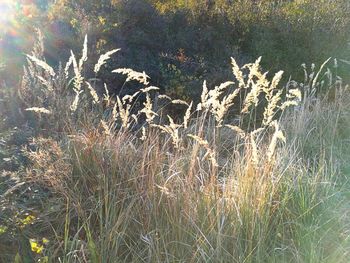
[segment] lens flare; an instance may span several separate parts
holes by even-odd
[[[0,26],[3,26],[3,23],[6,23],[13,19],[15,11],[15,1],[11,0],[0,0],[0,21],[1,25]]]
[[[0,0],[0,61],[1,69],[0,73],[7,72],[19,72],[17,68],[22,64],[23,59],[21,53],[21,43],[23,43],[21,36],[21,32],[27,32],[21,28],[18,18],[18,16],[20,9],[20,0]],[[0,75],[0,79],[2,78]]]

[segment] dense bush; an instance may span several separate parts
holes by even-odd
[[[60,60],[68,58],[70,49],[77,50],[84,35],[88,33],[96,55],[118,45],[124,51],[112,62],[113,67],[125,66],[147,71],[154,83],[167,90],[166,83],[176,83],[172,94],[179,90],[183,93],[178,96],[194,96],[200,92],[192,89],[194,80],[186,76],[195,74],[195,79],[202,81],[206,78],[218,83],[229,74],[222,71],[223,65],[227,64],[227,58],[233,56],[242,63],[263,55],[263,65],[270,70],[284,69],[289,74],[299,78],[303,73],[299,66],[307,60],[319,64],[330,56],[348,59],[350,32],[349,34],[350,19],[348,15],[350,8],[347,0],[324,0],[320,1],[306,0],[290,1],[262,0],[258,1],[242,0],[233,1],[227,0],[178,1],[142,0],[137,1],[117,0],[89,1],[60,0],[45,4],[41,1],[30,5],[23,5],[19,10],[17,15],[23,26],[40,26],[46,37],[46,49],[45,54],[49,61],[56,63]],[[30,34],[19,33],[15,40],[8,34],[3,37],[3,48],[14,51],[13,46],[17,46],[18,50],[28,51],[28,46],[32,45]],[[13,72],[24,61],[17,55],[7,54],[7,58],[18,57],[18,62],[6,60]],[[164,69],[169,67],[181,70],[181,77]],[[182,53],[188,58],[186,62],[172,59]]]

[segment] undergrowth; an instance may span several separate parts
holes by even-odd
[[[317,72],[305,73],[305,83],[290,81],[284,87],[278,87],[283,71],[277,73],[270,80],[260,68],[260,58],[253,63],[240,66],[232,59],[233,80],[209,89],[204,81],[202,95],[198,101],[188,102],[160,95],[158,87],[150,86],[147,74],[126,68],[113,70],[114,74],[124,74],[127,82],[132,81],[140,85],[139,92],[121,97],[111,92],[105,83],[100,85],[98,79],[99,70],[117,50],[103,54],[93,69],[85,69],[84,64],[88,58],[87,37],[79,60],[73,52],[67,63],[55,70],[47,64],[42,56],[44,47],[38,43],[28,60],[19,94],[22,102],[23,113],[30,121],[31,139],[22,144],[21,152],[24,162],[16,171],[3,171],[1,178],[0,261],[6,262],[347,262],[349,255],[349,217],[346,207],[349,199],[346,171],[349,113],[348,89],[339,78],[331,78],[331,71],[323,75],[325,64]],[[323,85],[328,85],[335,96],[318,96],[317,91]],[[173,104],[183,108],[182,112],[170,117]],[[84,74],[90,70],[96,77],[88,80]]]

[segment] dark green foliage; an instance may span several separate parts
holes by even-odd
[[[347,59],[349,55],[350,19],[348,15],[350,8],[348,0],[324,0],[320,1],[306,0],[298,1],[278,0],[262,0],[258,1],[244,0],[196,0],[106,0],[98,1],[78,0],[59,0],[57,1],[37,1],[37,10],[31,9],[33,14],[30,19],[19,12],[18,16],[22,24],[28,27],[39,26],[46,33],[45,54],[49,62],[57,63],[68,58],[70,49],[79,50],[84,34],[89,34],[90,45],[94,47],[94,54],[88,55],[96,58],[103,52],[119,46],[122,50],[106,70],[111,70],[118,67],[128,67],[147,72],[151,77],[152,83],[174,94],[179,86],[192,91],[184,93],[193,97],[200,92],[192,89],[193,79],[186,76],[194,76],[196,83],[211,78],[213,84],[225,80],[225,74],[217,74],[229,63],[228,59],[231,55],[243,63],[263,55],[263,66],[270,71],[283,70],[297,78],[302,76],[301,64],[307,61],[319,64],[330,56]],[[31,43],[17,45],[5,34],[4,43],[8,43],[8,49],[27,52]],[[188,60],[184,63],[168,59],[178,56],[180,49]],[[169,64],[174,65],[181,71],[181,77],[165,69]],[[7,61],[11,56],[11,71],[16,66],[18,71],[22,61],[16,62],[12,59],[18,57],[9,55]],[[165,85],[171,82],[176,84],[172,91]],[[102,71],[99,77],[112,84]],[[20,42],[28,42],[29,37],[24,37]],[[116,88],[124,80],[120,78],[120,83],[113,83]]]

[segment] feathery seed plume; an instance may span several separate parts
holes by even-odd
[[[48,73],[53,77],[55,77],[56,74],[55,73],[54,69],[50,66],[44,61],[37,58],[35,56],[27,55],[28,58],[33,62],[44,70]]]
[[[119,49],[114,49],[112,50],[107,52],[99,57],[98,61],[95,65],[94,68],[94,72],[97,74],[100,70],[103,65],[107,63],[106,62],[110,59],[111,55],[112,55],[117,52],[121,50]]]
[[[133,80],[137,81],[142,84],[147,85],[150,83],[148,82],[149,76],[144,72],[140,73],[129,68],[119,68],[121,69],[116,69],[111,72],[114,73],[119,73],[127,76],[126,82]]]
[[[32,111],[38,113],[51,114],[51,111],[45,108],[41,107],[30,107],[32,108],[27,108],[24,110],[28,111]]]
[[[184,116],[184,119],[183,124],[185,129],[189,128],[188,127],[188,123],[191,115],[191,111],[193,104],[193,100],[188,107]]]
[[[99,97],[96,91],[91,85],[90,83],[86,81],[87,87],[93,99],[93,103],[96,104],[99,102]]]
[[[187,136],[193,139],[201,146],[205,148],[207,152],[205,156],[209,156],[209,158],[211,162],[214,167],[218,167],[218,164],[216,160],[216,156],[215,152],[211,149],[207,140],[203,139],[197,135],[189,134]]]

